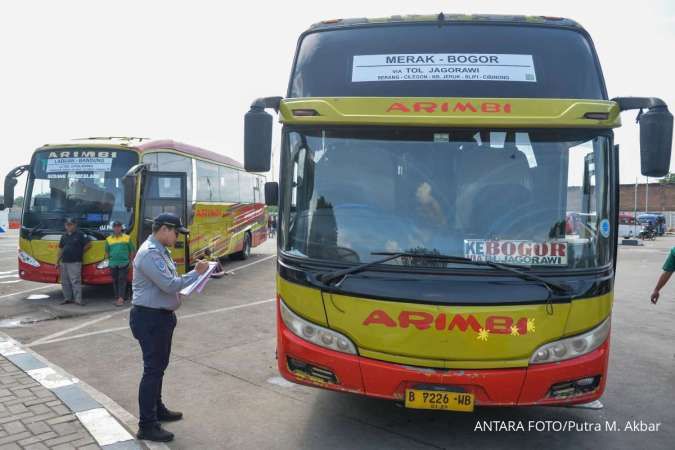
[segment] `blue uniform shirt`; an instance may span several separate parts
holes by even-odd
[[[158,241],[151,234],[140,247],[133,261],[133,293],[132,304],[157,309],[176,310],[181,306],[180,290],[197,280],[199,276],[194,270],[182,276],[178,275],[174,263],[168,250]]]

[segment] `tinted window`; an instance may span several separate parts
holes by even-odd
[[[566,98],[606,99],[599,68],[596,64],[593,50],[585,36],[574,30],[533,26],[485,25],[453,24],[440,27],[436,24],[396,25],[323,31],[308,34],[302,40],[288,93],[289,97],[366,96],[469,97]],[[506,73],[521,70],[525,60],[531,60],[535,74],[523,73],[523,81],[475,80],[457,80],[353,81],[354,56],[381,55],[442,55],[449,54],[504,55],[504,66],[498,70],[491,68],[493,73]],[[423,61],[418,61],[411,67],[404,56],[399,67],[403,74],[415,67],[426,70]],[[476,64],[489,61],[458,61],[453,70],[476,68]]]
[[[221,200],[220,191],[220,184],[218,166],[214,164],[204,162],[199,160],[196,162],[197,178],[197,201],[211,201],[215,202]]]

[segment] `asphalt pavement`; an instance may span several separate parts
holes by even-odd
[[[648,298],[669,249],[675,245],[674,237],[664,237],[640,247],[620,247],[616,282],[609,375],[602,409],[545,407],[513,408],[479,408],[472,414],[407,410],[392,402],[298,386],[281,379],[275,367],[275,244],[271,241],[254,250],[250,260],[231,262],[225,267],[234,274],[209,282],[202,295],[187,299],[179,311],[171,362],[164,382],[164,399],[169,408],[183,410],[185,419],[167,426],[177,437],[169,446],[178,449],[262,448],[291,449],[303,448],[320,449],[530,448],[565,449],[673,448],[675,437],[675,281],[664,289],[659,305],[652,305]],[[109,287],[86,288],[87,306],[57,305],[61,298],[59,287],[21,281],[16,275],[16,232],[0,236],[0,330],[115,401],[132,415],[137,416],[137,389],[142,367],[139,348],[128,328],[128,308],[115,308]],[[644,426],[659,424],[658,431],[640,431]]]

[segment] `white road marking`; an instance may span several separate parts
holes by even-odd
[[[101,334],[105,334],[120,331],[129,330],[129,325],[126,326],[111,328],[85,333],[59,338],[49,339],[43,338],[24,346],[31,347],[60,342],[92,336]],[[218,309],[183,315],[179,315],[178,319],[182,320],[205,315],[223,312],[250,307],[273,302],[277,299],[272,297],[272,299],[262,300],[244,304],[221,308]],[[73,330],[67,330],[66,333],[67,333]]]
[[[267,381],[268,383],[283,387],[291,387],[295,385],[295,384],[279,376],[274,376],[276,377],[269,378]]]
[[[96,440],[99,446],[109,445],[134,439],[110,414],[106,409],[102,408],[93,409],[76,413],[79,420]]]
[[[270,255],[248,264],[241,266],[235,268],[231,270],[231,272],[235,272],[242,269],[256,264],[270,259],[272,258],[276,258],[277,256],[275,253],[274,255]]]
[[[26,373],[42,385],[51,390],[61,387],[72,385],[78,382],[77,378],[73,378],[67,377],[57,372],[52,367],[45,367],[26,371]]]
[[[1,281],[0,284],[10,284],[19,283],[23,280],[15,280],[11,281]]]
[[[44,337],[39,339],[28,345],[29,346],[42,344],[45,341],[50,341],[54,339],[77,330],[81,329],[99,322],[112,318],[112,317],[126,312],[125,310],[121,310],[114,313],[108,314],[92,320],[85,322],[81,324]]]
[[[0,296],[0,299],[2,299],[35,291],[50,288],[55,288],[59,286],[57,285],[48,284],[46,285],[35,288],[8,294]]]
[[[0,334],[0,355],[6,356],[10,356],[19,354],[26,353],[14,340],[10,339],[6,340],[2,340],[2,336]]]
[[[18,271],[16,268],[15,270],[5,271],[0,271],[0,275],[4,275],[8,274],[17,273]]]

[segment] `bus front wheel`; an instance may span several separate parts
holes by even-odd
[[[239,252],[232,254],[232,258],[238,260],[244,260],[248,259],[251,253],[251,233],[247,232],[244,237],[244,242],[242,250]]]

